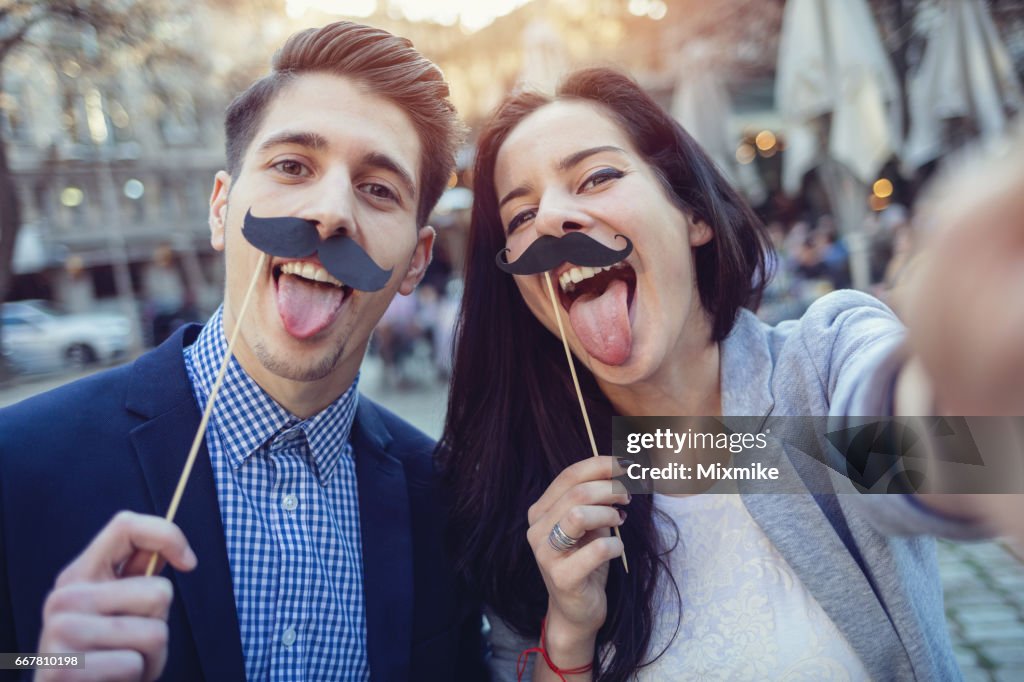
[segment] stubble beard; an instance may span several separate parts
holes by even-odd
[[[310,365],[303,365],[274,353],[261,342],[256,343],[253,347],[253,351],[256,358],[265,369],[276,376],[293,381],[306,382],[318,381],[326,378],[335,370],[344,352],[347,344],[342,340],[336,347]]]

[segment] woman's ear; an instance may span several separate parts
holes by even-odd
[[[694,217],[688,220],[689,240],[690,246],[695,248],[703,245],[711,241],[714,235],[710,226],[701,218]]]

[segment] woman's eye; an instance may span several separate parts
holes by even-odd
[[[362,186],[367,193],[375,197],[388,200],[397,201],[398,197],[389,187],[378,183],[367,183]]]
[[[590,175],[584,182],[579,191],[585,191],[594,188],[611,180],[623,177],[623,173],[617,169],[611,168],[605,168],[597,171]]]
[[[533,218],[536,213],[535,209],[528,209],[516,214],[510,221],[507,228],[507,234],[510,234],[525,222]]]
[[[302,176],[306,176],[310,174],[308,168],[300,162],[295,160],[285,160],[272,164],[274,168],[287,175],[299,177]]]

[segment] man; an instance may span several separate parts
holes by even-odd
[[[476,605],[463,595],[444,557],[444,512],[435,494],[430,439],[357,393],[358,373],[371,331],[396,293],[411,294],[429,262],[434,233],[425,223],[451,172],[458,126],[442,75],[405,40],[371,27],[342,22],[293,35],[274,59],[274,70],[239,96],[226,112],[227,170],[216,174],[209,213],[212,246],[225,252],[226,288],[223,306],[204,327],[188,326],[131,365],[99,374],[0,411],[0,652],[87,652],[85,669],[59,672],[67,677],[194,680],[277,679],[472,679],[480,673],[480,618]],[[319,255],[264,260],[244,320],[238,314],[261,255],[241,232],[248,215],[306,220],[322,241],[342,234],[391,275],[378,291],[360,291],[328,274]],[[240,337],[174,525],[154,516],[165,514],[232,331],[240,324]],[[168,578],[143,576],[153,551],[173,567]]]

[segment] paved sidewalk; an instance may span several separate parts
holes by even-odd
[[[1002,541],[977,543],[939,542],[940,571],[945,592],[947,619],[957,658],[968,682],[1024,682],[1024,560]],[[446,407],[446,386],[435,377],[427,357],[422,353],[412,359],[401,388],[391,386],[385,380],[379,360],[371,357],[364,362],[360,383],[360,391],[384,405],[434,438],[440,436]],[[55,376],[0,388],[0,407],[56,386],[80,375],[59,377]]]
[[[1024,679],[1024,561],[1005,543],[995,541],[979,543],[959,543],[941,542],[939,548],[940,571],[944,588],[947,618],[957,657],[966,680],[973,681],[1019,682]]]

